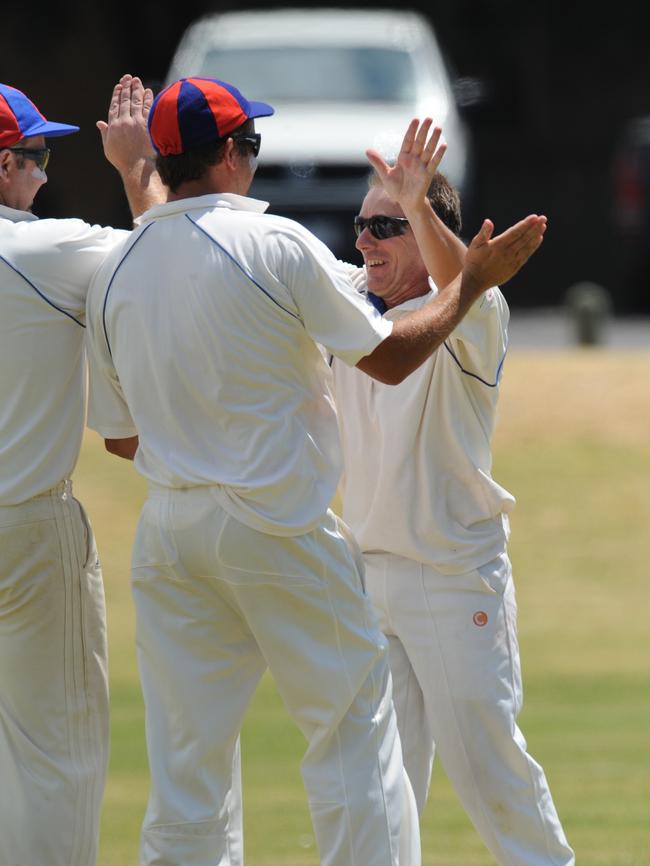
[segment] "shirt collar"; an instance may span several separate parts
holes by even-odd
[[[9,220],[13,222],[30,221],[38,220],[37,216],[30,212],[20,210],[2,205],[0,205],[0,218]]]
[[[262,213],[267,210],[270,203],[232,193],[216,193],[182,199],[157,205],[149,209],[134,220],[134,224],[138,226],[159,218],[179,213],[184,213],[191,210],[204,210],[208,208],[223,208],[231,210],[243,210],[253,212]]]
[[[429,291],[423,295],[409,299],[390,309],[386,309],[381,299],[376,298],[379,304],[375,302],[375,296],[371,297],[371,293],[367,291],[368,300],[374,305],[384,317],[389,319],[398,318],[408,312],[420,309],[426,303],[434,298],[438,293],[438,289],[430,276],[429,278]],[[380,309],[383,305],[384,309]]]

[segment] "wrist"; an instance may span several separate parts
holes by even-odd
[[[402,199],[398,198],[397,202],[401,207],[404,212],[406,218],[412,223],[425,221],[429,221],[433,213],[433,210],[429,201],[426,197],[419,197],[416,199]]]
[[[481,296],[488,287],[476,272],[470,268],[463,267],[461,274],[461,279],[460,294],[462,299],[471,305],[477,298]]]
[[[155,168],[155,160],[151,157],[143,155],[135,158],[132,157],[127,160],[117,161],[113,161],[112,163],[122,177],[137,175],[140,176],[146,173],[151,173]]]

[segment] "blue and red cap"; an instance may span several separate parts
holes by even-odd
[[[19,89],[0,83],[0,148],[11,147],[24,138],[40,136],[55,137],[66,135],[80,131],[78,126],[48,121],[28,98]]]
[[[249,119],[273,115],[274,109],[266,103],[248,101],[237,88],[223,81],[209,78],[191,77],[178,80],[167,87],[154,99],[148,119],[149,132],[154,149],[162,156],[178,155],[227,136]]]

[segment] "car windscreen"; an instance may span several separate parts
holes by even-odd
[[[317,46],[301,47],[292,45],[254,48],[213,49],[208,52],[199,74],[232,82],[245,94],[254,94],[255,99],[280,102],[291,101],[355,101],[380,101],[399,102],[412,101],[415,87],[412,60],[407,52],[393,49],[366,47]]]

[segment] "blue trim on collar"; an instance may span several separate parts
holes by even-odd
[[[382,316],[387,310],[387,306],[383,299],[377,296],[371,292],[367,292],[367,298],[369,301]]]

